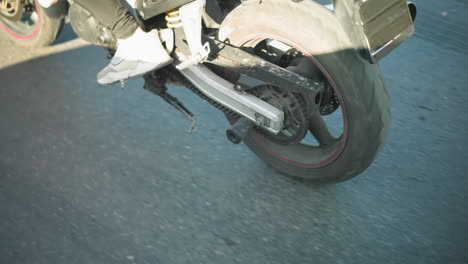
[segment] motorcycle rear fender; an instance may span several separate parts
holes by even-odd
[[[364,51],[364,56],[372,63],[376,63],[391,52],[403,42],[415,33],[413,22],[416,16],[416,7],[413,3],[409,3],[405,0],[332,0],[335,13],[340,22],[347,32],[356,49],[360,49]]]

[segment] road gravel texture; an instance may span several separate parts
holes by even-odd
[[[161,100],[143,89],[141,80],[129,81],[124,89],[118,86],[102,87],[95,83],[95,74],[108,63],[102,48],[87,46],[74,38],[68,27],[55,46],[37,51],[24,51],[0,39],[0,263],[68,263],[175,263],[246,263],[251,264],[318,263],[422,263],[468,263],[468,165],[466,151],[468,144],[468,92],[468,5],[467,1],[414,0],[419,8],[416,35],[380,63],[389,87],[392,103],[392,123],[388,142],[374,164],[358,178],[337,185],[317,186],[282,176],[267,166],[244,146],[234,146],[225,139],[224,133],[228,124],[221,113],[181,87],[172,87],[172,91],[198,116],[198,128],[194,134],[187,134],[188,122]]]

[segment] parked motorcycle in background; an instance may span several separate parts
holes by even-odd
[[[311,0],[218,0],[140,0],[130,7],[144,31],[158,29],[165,46],[174,59],[173,64],[145,75],[145,88],[160,96],[190,120],[192,130],[195,124],[194,116],[179,100],[168,93],[167,84],[178,84],[186,87],[220,110],[224,112],[231,125],[226,132],[227,138],[234,143],[244,142],[253,152],[275,169],[285,174],[318,182],[336,182],[349,179],[361,173],[370,165],[386,140],[390,119],[390,107],[387,89],[377,62],[414,33],[415,5],[404,0],[333,0],[330,5],[324,6]],[[116,46],[116,37],[85,9],[72,1],[61,1],[50,9],[42,9],[35,0],[0,0],[0,26],[14,43],[31,49],[52,44],[67,17],[78,36],[94,44],[102,46],[112,54]]]

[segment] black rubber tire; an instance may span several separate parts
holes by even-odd
[[[15,44],[23,47],[29,49],[33,49],[51,45],[56,39],[63,25],[63,18],[54,18],[47,16],[45,10],[38,4],[36,0],[36,6],[39,10],[38,14],[40,18],[39,21],[39,25],[37,33],[33,37],[26,39],[22,39],[14,36],[8,32],[4,30],[4,34],[6,38]]]
[[[233,10],[222,23],[219,35],[219,39],[238,45],[253,36],[260,34],[266,34],[278,37],[284,40],[288,40],[305,49],[326,72],[334,82],[342,101],[341,106],[346,110],[347,127],[346,140],[343,140],[343,147],[340,154],[332,161],[321,167],[306,166],[289,163],[273,155],[249,135],[244,141],[249,148],[272,167],[287,175],[323,183],[344,181],[361,173],[370,166],[385,141],[390,121],[390,107],[387,89],[378,65],[372,64],[360,56],[361,52],[353,47],[349,39],[334,14],[322,6],[312,1],[272,0],[249,1]],[[251,133],[260,133],[255,130]]]

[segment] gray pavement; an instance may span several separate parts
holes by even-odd
[[[107,62],[104,51],[97,47],[83,46],[81,41],[66,42],[40,51],[22,51],[0,39],[0,263],[250,263],[468,263],[468,186],[466,149],[468,145],[468,96],[467,1],[418,1],[420,12],[417,35],[380,63],[391,92],[393,121],[388,142],[376,161],[364,174],[348,182],[327,186],[316,186],[287,178],[270,169],[244,146],[233,146],[223,137],[227,123],[222,114],[181,87],[173,87],[174,91],[198,116],[198,129],[193,135],[187,134],[188,122],[158,98],[142,89],[142,80],[130,81],[125,88],[100,86],[95,83],[95,75]],[[63,42],[72,35],[66,35],[58,42]]]

